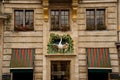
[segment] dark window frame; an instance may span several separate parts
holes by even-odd
[[[50,31],[70,31],[70,9],[51,9],[50,12]],[[55,20],[55,16],[58,17],[58,23],[57,25],[56,23],[57,21]],[[56,11],[58,15],[53,15],[52,14],[53,11],[55,13]],[[65,23],[65,18],[66,16],[67,18],[67,22],[66,20],[67,24],[66,24]],[[52,18],[52,15],[54,17],[54,21]],[[62,18],[60,17],[63,17],[64,19],[62,20],[61,20]],[[62,11],[64,13],[62,16]],[[55,24],[52,24],[52,20],[53,22]],[[63,20],[63,25],[62,27],[62,22]],[[59,27],[54,27],[54,26],[58,26]],[[67,14],[68,15],[65,14],[66,12]],[[64,25],[67,25],[67,28],[66,26]]]
[[[26,10],[26,9],[21,9],[21,10],[18,9],[18,10],[14,10],[14,31],[34,31],[34,10]],[[18,23],[17,23],[18,20]],[[17,18],[17,17],[19,17]],[[17,20],[17,19],[19,19]],[[32,16],[32,17],[31,17]]]
[[[106,28],[106,10],[104,9],[86,9],[86,30],[106,30],[107,26]],[[103,18],[103,19],[102,20],[102,18]]]

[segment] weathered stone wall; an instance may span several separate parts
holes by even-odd
[[[10,13],[8,14],[12,15],[11,22],[5,25],[4,28],[4,35],[3,33],[4,38],[4,42],[3,51],[4,49],[3,56],[3,62],[2,71],[3,75],[5,73],[10,73],[10,63],[12,51],[10,50],[13,48],[35,48],[35,53],[34,57],[35,55],[34,66],[35,66],[34,69],[34,79],[36,80],[40,80],[42,79],[43,71],[43,64],[42,66],[43,62],[42,63],[43,59],[43,56],[42,58],[43,54],[43,11],[42,6],[40,1],[36,0],[36,3],[35,1],[31,2],[33,1],[28,1],[22,2],[21,0],[22,4],[18,2],[9,2],[9,4],[4,4],[4,12],[6,13]],[[17,9],[29,9],[34,10],[34,31],[28,31],[24,32],[18,31],[14,31],[14,10],[16,10]]]
[[[71,79],[76,80],[87,80],[87,69],[88,71],[87,65],[86,48],[109,48],[112,67],[112,71],[114,72],[118,72],[119,71],[118,64],[118,57],[115,43],[117,40],[117,7],[116,3],[92,3],[91,4],[89,0],[84,0],[83,3],[79,3],[77,15],[77,21],[73,23],[72,19],[70,20],[71,30],[72,31],[64,32],[50,32],[50,23],[49,19],[48,22],[44,22],[43,13],[43,6],[40,0],[34,0],[36,1],[30,0],[31,1],[27,0],[23,1],[19,0],[12,0],[8,3],[5,3],[4,6],[4,12],[9,14],[12,15],[11,22],[7,24],[6,23],[4,27],[4,31],[3,38],[4,36],[3,43],[4,41],[3,52],[2,73],[10,73],[10,63],[12,51],[10,50],[13,48],[35,48],[35,52],[34,71],[34,80],[47,80],[48,77],[50,77],[50,74],[48,75],[47,71],[50,70],[50,61],[53,60],[68,60],[72,61],[71,66],[72,67],[71,70],[75,72],[73,73],[71,73],[73,78]],[[61,35],[66,34],[70,34],[74,42],[74,53],[70,55],[48,55],[47,52],[47,46],[49,39],[50,33],[60,34]],[[106,18],[107,30],[101,31],[86,31],[86,9],[89,8],[105,8],[106,16],[105,15]],[[34,31],[30,31],[24,32],[14,31],[14,10],[16,9],[30,9],[34,10]],[[115,1],[116,2],[116,0],[110,0],[110,1],[114,2]],[[69,10],[71,11],[70,13],[72,14],[72,9]],[[104,0],[104,1],[108,1],[109,0]],[[96,1],[94,0],[93,0],[93,2]],[[102,0],[98,0],[100,1]]]
[[[117,72],[119,71],[118,64],[118,56],[116,47],[115,43],[117,40],[117,31],[116,33],[117,29],[117,7],[116,3],[99,3],[93,4],[95,3],[91,4],[93,3],[87,4],[82,4],[82,2],[79,6],[78,13],[78,21],[77,21],[79,29],[78,28],[79,32],[79,35],[78,33],[79,39],[78,37],[79,44],[78,46],[79,50],[78,48],[79,66],[79,79],[82,80],[86,80],[87,78],[87,67],[86,67],[87,65],[86,48],[109,48],[110,52],[110,56],[111,60],[112,70],[113,72]],[[91,9],[97,8],[104,8],[106,13],[105,18],[106,18],[107,30],[101,31],[86,31],[86,9],[90,8],[88,9],[93,8]]]

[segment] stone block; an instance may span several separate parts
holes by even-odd
[[[34,72],[37,73],[42,73],[43,71],[43,67],[35,67],[35,68]]]
[[[43,48],[43,47],[42,43],[5,43],[4,46],[4,48]]]
[[[34,61],[35,68],[36,67],[43,66],[43,61],[41,60],[39,61]]]
[[[43,59],[43,55],[35,55],[35,60],[42,60]]]
[[[79,62],[79,66],[86,66],[87,65],[86,61],[82,60],[80,61]]]
[[[116,47],[114,48],[109,48],[110,53],[112,53],[117,54],[117,50]]]
[[[112,19],[117,19],[117,13],[107,13],[107,18]]]
[[[13,9],[11,8],[6,7],[8,8],[4,8],[5,13],[13,13]]]
[[[76,22],[80,25],[85,25],[86,23],[87,22],[83,19],[79,20]]]
[[[84,48],[79,48],[78,51],[79,55],[83,54],[84,53],[85,54],[86,53],[86,49]]]
[[[79,44],[79,48],[87,48],[85,47],[97,48],[97,47],[101,48],[105,47],[104,48],[112,47],[116,47],[114,42],[82,42],[80,43]]]
[[[78,60],[86,60],[86,55],[81,54],[83,55],[79,54],[78,58],[80,59]]]
[[[3,55],[3,61],[10,61],[11,59],[11,55]]]
[[[119,72],[119,67],[112,67],[112,72]]]
[[[2,72],[3,74],[10,73],[10,69],[8,68],[2,68]]]
[[[4,32],[4,36],[7,36],[10,37],[8,36],[17,37],[19,36],[20,37],[27,37],[28,36],[33,37],[37,36],[38,37],[43,36],[43,32],[42,31],[40,32],[6,32],[8,31]]]
[[[42,80],[42,73],[36,73],[34,74],[35,80]]]
[[[107,30],[117,30],[117,25],[113,24],[109,24],[111,25],[107,25]]]
[[[83,13],[79,13],[78,15],[78,19],[85,19],[86,15]]]
[[[12,54],[12,50],[10,49],[4,49],[3,55],[4,54],[8,55],[7,54],[9,55]]]
[[[117,34],[117,32],[115,31],[79,31],[79,36],[116,36]]]
[[[86,72],[87,74],[87,67],[79,67],[79,73],[85,72],[84,73]]]
[[[114,66],[118,66],[119,64],[118,60],[111,60],[111,65]]]
[[[82,42],[88,41],[89,42],[95,42],[99,41],[99,42],[112,41],[110,42],[114,41],[117,41],[117,37],[115,36],[107,36],[109,37],[103,36],[92,36],[94,37],[90,36],[85,36],[87,37],[79,37],[79,41]]]
[[[43,14],[39,13],[36,13],[34,17],[35,20],[43,20],[44,16],[43,18]]]
[[[79,73],[79,78],[87,78],[87,73],[81,73],[80,75]]]
[[[78,14],[82,13],[85,14],[85,10],[87,9],[79,7],[78,12]]]
[[[118,59],[118,54],[110,54],[110,59]]]
[[[117,19],[109,19],[107,20],[108,24],[117,24]]]
[[[43,25],[43,20],[35,20],[34,25]]]
[[[107,10],[108,13],[115,13],[117,11],[117,7],[113,7],[115,6],[111,7],[108,7]]]
[[[10,61],[3,61],[3,67],[10,67]]]
[[[41,31],[42,33],[43,29],[43,25],[36,25],[34,28],[35,31]]]
[[[23,42],[28,43],[26,42],[33,43],[35,42],[36,44],[37,42],[42,43],[43,41],[42,37],[5,37],[4,40],[4,42],[14,42],[12,43],[17,42],[18,43]]]
[[[35,54],[42,54],[43,53],[43,49],[35,49]]]
[[[42,8],[38,8],[34,10],[36,14],[37,13],[43,14],[43,9]]]
[[[78,30],[81,30],[79,31],[84,30],[82,31],[86,30],[86,25],[78,25]]]

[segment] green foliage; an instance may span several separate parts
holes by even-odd
[[[60,35],[52,33],[51,32],[50,37],[48,45],[48,52],[49,54],[62,53],[72,53],[73,51],[73,41],[69,34],[60,36]],[[67,50],[67,51],[62,50],[58,50],[54,48],[53,44],[57,41],[60,41],[60,37],[61,38],[70,45],[69,46]]]

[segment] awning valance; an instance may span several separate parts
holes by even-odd
[[[33,63],[35,50],[30,48],[31,49],[25,48],[27,49],[21,48],[23,49],[17,48],[13,49],[12,50],[11,62],[10,66],[11,64],[11,68],[26,68],[27,67],[28,68],[33,67]]]
[[[94,69],[98,68],[102,69],[102,68],[106,69],[104,68],[108,69],[106,68],[111,68],[110,59],[109,49],[107,48],[88,48],[86,49],[88,64],[88,69],[93,68],[91,69],[96,68]]]

